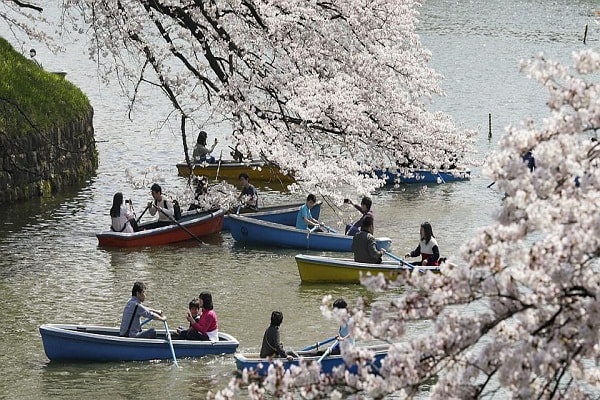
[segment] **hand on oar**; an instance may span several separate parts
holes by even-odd
[[[308,229],[307,232],[307,239],[309,239],[311,233],[314,233],[319,227],[319,225],[314,225],[313,227]]]
[[[320,226],[324,227],[326,229],[331,233],[338,233],[338,231],[333,228],[332,228],[329,226],[322,223],[320,223]]]
[[[414,265],[393,254],[389,252],[384,253],[391,258],[397,261],[406,266],[411,270],[412,270],[416,267]]]
[[[317,361],[317,363],[321,363],[323,359],[329,355],[334,349],[336,347],[339,345],[339,341],[337,340],[336,339],[332,346],[329,347],[325,352]]]

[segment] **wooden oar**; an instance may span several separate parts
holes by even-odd
[[[177,225],[183,230],[187,233],[193,238],[199,242],[199,243],[204,244],[204,242],[195,235],[184,226],[168,214],[164,212],[162,208],[155,205],[154,205],[162,214],[166,216],[169,220]]]
[[[411,270],[412,270],[416,267],[414,265],[393,254],[389,252],[384,253],[389,256],[391,258],[397,261],[406,266]]]
[[[136,221],[138,224],[145,213],[149,208],[147,205],[146,207],[142,213],[139,218],[136,219]]]
[[[168,321],[164,320],[164,325],[166,333],[166,335],[171,352],[173,360],[175,366],[178,367],[178,365],[176,357],[174,350],[170,333],[167,322]]]
[[[336,339],[336,335],[332,337],[325,340],[304,348],[299,351],[309,351],[314,349],[318,349],[321,346],[331,342],[335,340]]]
[[[336,339],[332,346],[329,347],[325,352],[317,361],[317,363],[321,363],[324,358],[328,356],[339,343],[338,339],[337,341]]]

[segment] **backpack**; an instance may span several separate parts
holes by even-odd
[[[179,220],[181,217],[181,210],[180,206],[177,201],[178,200],[174,200],[173,203],[174,216],[175,220]]]

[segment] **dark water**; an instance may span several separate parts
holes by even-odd
[[[298,251],[245,248],[234,243],[229,234],[217,235],[202,245],[192,242],[175,246],[135,250],[109,250],[98,248],[95,233],[109,226],[107,214],[114,192],[123,191],[140,211],[149,199],[147,185],[158,180],[168,193],[181,193],[186,181],[178,177],[174,164],[183,157],[176,124],[160,124],[167,111],[156,93],[146,92],[131,121],[127,119],[127,102],[115,83],[105,87],[96,77],[94,64],[88,61],[82,45],[66,43],[68,51],[60,58],[38,47],[38,55],[47,69],[68,71],[67,78],[85,91],[94,106],[100,165],[96,175],[80,189],[54,197],[1,208],[0,213],[0,290],[3,302],[0,326],[0,397],[28,399],[62,398],[67,399],[91,396],[96,399],[131,398],[192,398],[225,386],[235,369],[232,357],[217,356],[194,360],[180,360],[180,370],[172,370],[170,362],[88,363],[49,363],[44,353],[38,328],[41,323],[65,322],[117,325],[135,279],[148,283],[147,304],[165,310],[173,327],[183,323],[188,301],[202,290],[212,291],[221,330],[233,334],[240,342],[240,350],[257,351],[271,311],[280,308],[285,316],[281,334],[285,345],[297,348],[332,335],[336,330],[335,324],[322,318],[319,308],[323,295],[343,296],[351,303],[368,292],[358,285],[301,285],[293,257]],[[545,92],[518,72],[518,61],[542,52],[566,62],[572,51],[585,48],[582,41],[585,24],[589,24],[588,46],[597,46],[599,33],[593,21],[597,1],[429,1],[422,9],[420,31],[424,44],[433,51],[432,65],[447,78],[442,84],[448,94],[431,107],[449,112],[462,127],[479,129],[477,158],[482,159],[493,150],[505,127],[530,116],[539,119],[545,115]],[[463,242],[492,220],[502,195],[485,187],[491,182],[475,166],[471,182],[379,191],[374,196],[377,234],[392,237],[394,253],[402,254],[417,244],[419,223],[430,220],[444,256],[458,258]],[[322,214],[330,226],[354,218],[353,213],[325,207]],[[270,203],[301,200],[303,196],[262,190],[263,201]],[[216,127],[209,134],[220,139],[215,153],[229,154],[226,127]],[[492,114],[492,139],[488,138],[488,114]],[[427,327],[416,325],[414,335]]]

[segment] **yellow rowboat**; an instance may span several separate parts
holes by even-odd
[[[295,257],[299,272],[302,282],[319,282],[342,283],[359,283],[361,272],[363,276],[370,274],[374,276],[381,272],[387,278],[393,280],[400,274],[410,270],[412,266],[409,264],[394,260],[385,260],[380,264],[359,263],[347,258],[335,258],[329,257],[298,254]],[[430,271],[439,271],[439,267],[435,266],[413,266],[421,272]]]
[[[256,160],[240,163],[233,160],[224,160],[213,163],[193,164],[193,173],[197,176],[204,176],[211,180],[224,180],[237,181],[240,173],[248,173],[251,182],[255,181],[280,183],[291,183],[295,182],[293,176],[282,173],[278,166],[261,160]],[[178,176],[188,177],[190,173],[190,169],[186,163],[177,163]]]

